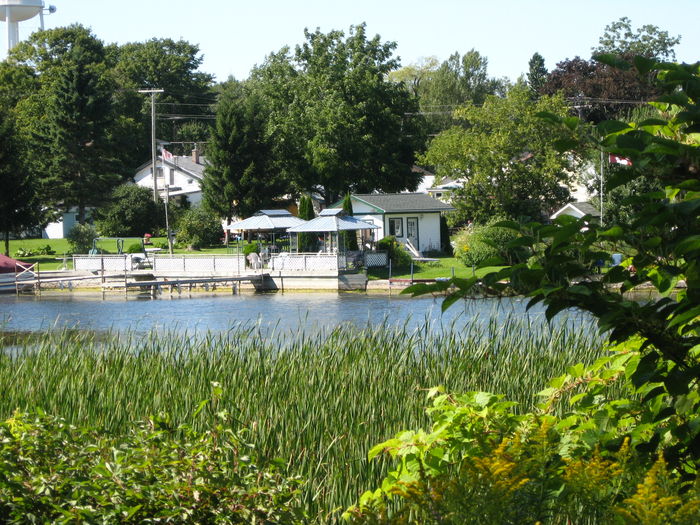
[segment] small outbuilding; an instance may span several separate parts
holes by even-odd
[[[415,248],[420,251],[440,250],[442,245],[441,238],[440,218],[442,214],[455,210],[452,206],[424,193],[398,193],[394,194],[352,194],[351,199],[354,217],[358,218],[377,227],[374,231],[376,240],[392,234],[401,242],[410,241]],[[343,206],[341,201],[332,207],[337,208]]]

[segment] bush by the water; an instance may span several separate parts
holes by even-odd
[[[517,238],[518,234],[511,229],[495,226],[499,219],[494,219],[483,225],[471,225],[461,230],[455,238],[456,255],[467,267],[478,266],[491,259],[509,260],[511,255],[507,247],[508,243]]]
[[[391,262],[394,267],[406,267],[410,266],[412,259],[410,255],[399,241],[396,240],[395,236],[387,236],[376,242],[376,249],[379,251],[384,251],[388,252]]]

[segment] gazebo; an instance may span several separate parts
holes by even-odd
[[[273,245],[275,235],[286,232],[288,228],[304,224],[306,221],[295,216],[285,209],[279,209],[275,210],[260,210],[252,216],[240,221],[235,222],[226,227],[229,230],[255,232],[259,234],[264,233],[271,233],[273,237]]]
[[[321,211],[318,217],[304,223],[287,229],[290,234],[294,234],[296,242],[296,250],[298,253],[298,233],[315,233],[324,235],[324,247],[322,251],[329,253],[345,252],[345,246],[339,246],[339,232],[378,229],[378,226],[363,221],[349,215],[341,208],[328,208]]]

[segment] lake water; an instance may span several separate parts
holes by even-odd
[[[237,326],[259,325],[264,329],[273,328],[277,331],[314,331],[347,323],[362,327],[371,324],[385,323],[391,326],[403,326],[410,331],[428,325],[437,330],[453,326],[457,328],[471,322],[484,322],[493,317],[527,317],[535,323],[545,323],[543,309],[539,305],[526,313],[527,300],[520,298],[486,299],[458,302],[442,314],[441,309],[442,298],[389,295],[371,295],[348,293],[277,293],[266,294],[212,295],[195,295],[191,297],[164,297],[156,299],[114,296],[104,299],[99,295],[45,295],[41,297],[8,295],[0,296],[0,330],[15,331],[36,331],[57,328],[74,328],[99,331],[110,330],[140,332],[155,330],[185,331],[189,333],[204,331],[225,331]],[[591,321],[585,314],[570,312],[557,318],[557,322],[567,322],[586,325]]]

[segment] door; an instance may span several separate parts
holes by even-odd
[[[406,220],[406,236],[407,238],[415,248],[416,250],[420,251],[419,240],[418,217],[408,217]]]

